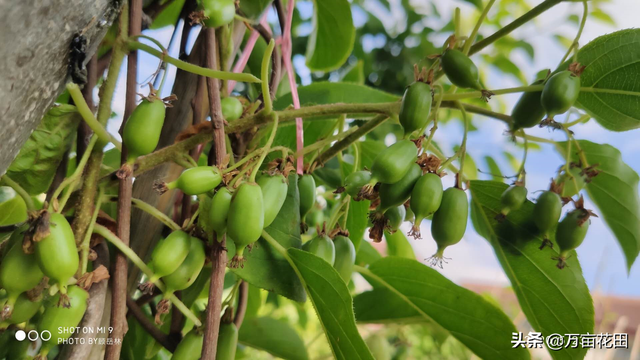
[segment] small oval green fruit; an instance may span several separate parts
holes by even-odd
[[[432,90],[430,85],[420,81],[417,81],[409,86],[405,91],[402,100],[399,116],[400,123],[403,127],[405,136],[407,136],[416,130],[424,128],[428,121],[431,108],[432,98]]]
[[[558,178],[557,184],[563,184],[562,197],[572,197],[579,193],[585,186],[586,184],[585,176],[580,173],[582,173],[582,169],[578,167],[570,167],[569,173],[563,172]]]
[[[171,359],[174,360],[196,360],[200,359],[203,346],[203,335],[199,333],[196,329],[193,329],[183,338],[176,348]]]
[[[371,179],[371,173],[367,171],[356,171],[347,176],[345,180],[345,190],[352,198],[357,199],[359,198],[359,194],[362,188],[366,185],[370,183]]]
[[[193,284],[200,273],[204,265],[206,256],[204,243],[199,239],[195,237],[190,237],[190,248],[187,256],[177,269],[170,274],[162,278],[166,288],[164,294],[164,298],[168,298],[173,292],[183,290],[187,288]]]
[[[560,248],[560,253],[557,259],[558,263],[557,267],[561,269],[566,265],[565,261],[571,253],[569,252],[579,247],[585,238],[590,224],[589,217],[590,215],[588,211],[584,209],[575,209],[567,214],[563,220],[558,225],[556,232],[556,241]]]
[[[443,188],[441,179],[438,175],[431,173],[427,173],[419,178],[411,192],[411,198],[410,207],[414,214],[415,218],[413,227],[408,234],[417,239],[421,238],[420,227],[422,220],[434,214],[440,206],[443,194]]]
[[[175,181],[166,184],[166,189],[171,189],[178,188],[188,195],[199,195],[214,189],[222,182],[222,173],[216,166],[199,166],[185,170]]]
[[[325,221],[325,217],[323,211],[319,209],[314,209],[307,214],[306,219],[307,225],[310,227],[322,226],[323,222]]]
[[[562,114],[569,110],[578,98],[580,91],[580,78],[569,71],[560,71],[548,79],[543,89],[541,97],[541,103],[547,114],[548,119],[552,119],[557,115]]]
[[[411,195],[414,186],[422,174],[422,170],[420,166],[414,162],[410,165],[409,169],[401,180],[392,184],[383,183],[379,189],[379,193],[380,203],[377,211],[383,213],[392,207],[396,207],[404,203]]]
[[[61,331],[63,330],[77,327],[81,320],[87,308],[88,292],[76,285],[68,286],[67,294],[69,299],[68,307],[59,306],[61,293],[56,294],[45,307],[45,310],[37,327],[39,332],[49,331],[51,335],[51,339],[43,343],[39,355],[45,357],[48,352],[61,341],[69,338],[72,334],[68,331]]]
[[[25,293],[20,294],[20,295],[15,303],[12,314],[6,321],[11,324],[18,324],[26,322],[32,318],[38,311],[42,305],[42,301],[43,297],[41,296],[35,301],[31,301]]]
[[[71,226],[63,215],[58,213],[50,213],[49,225],[50,234],[42,240],[35,243],[35,254],[39,265],[43,273],[58,284],[59,290],[62,294],[66,294],[67,285],[70,278],[74,276],[79,266],[79,257],[73,232]]]
[[[451,83],[461,88],[471,88],[477,90],[482,90],[479,81],[479,73],[477,67],[470,58],[460,51],[455,49],[447,49],[441,57],[441,64],[444,72]]]
[[[314,205],[316,200],[316,187],[315,180],[312,175],[308,174],[303,174],[300,178],[298,182],[298,186],[300,198],[300,213],[301,221],[303,222],[306,215],[311,209]]]
[[[220,327],[217,345],[216,360],[233,360],[235,359],[238,340],[238,330],[235,324],[232,322],[229,323],[223,322]]]
[[[526,200],[527,193],[527,189],[523,186],[517,185],[512,185],[503,192],[500,199],[502,206],[501,214],[503,218],[511,211],[519,209],[524,203]]]
[[[235,5],[233,0],[201,0],[201,4],[204,14],[208,18],[203,21],[206,27],[215,28],[229,24],[235,18]]]
[[[262,176],[256,181],[262,190],[264,209],[264,228],[268,227],[275,219],[280,211],[287,197],[288,187],[287,181],[283,175],[276,175],[274,176]]]
[[[235,97],[228,97],[221,99],[221,108],[224,119],[228,121],[232,121],[236,120],[240,118],[243,112],[243,106],[239,99]]]
[[[533,92],[524,92],[514,107],[511,114],[513,120],[512,127],[512,132],[522,128],[529,128],[539,124],[543,119],[545,114],[545,110],[541,103],[542,91],[537,91]],[[530,85],[539,85],[543,84],[544,80],[538,80]]]
[[[0,318],[5,319],[10,317],[14,309],[14,306],[18,300],[20,294],[35,287],[40,283],[44,276],[38,264],[37,257],[33,254],[28,254],[24,253],[20,239],[22,236],[22,231],[27,227],[22,227],[14,231],[12,237],[9,241],[13,240],[13,244],[11,248],[0,262],[0,288],[4,288],[7,294],[7,298],[0,314]]]
[[[336,251],[335,246],[332,240],[325,234],[321,232],[321,234],[315,237],[311,240],[305,243],[302,248],[307,251],[323,259],[329,263],[329,264],[333,265],[335,261]]]
[[[466,230],[468,213],[468,200],[464,191],[460,189],[451,187],[444,191],[439,209],[434,213],[431,224],[431,233],[438,247],[436,254],[431,259],[431,264],[442,267],[443,254],[446,247],[456,244],[462,239]]]
[[[417,149],[414,143],[408,140],[400,140],[379,153],[374,160],[372,166],[371,171],[372,177],[369,184],[374,186],[377,181],[386,184],[393,184],[403,179],[412,166],[415,162],[417,154]]]
[[[133,111],[125,124],[122,137],[128,152],[128,161],[132,163],[138,156],[146,155],[154,151],[158,144],[166,113],[165,105],[161,99],[155,98],[151,100],[144,99]]]
[[[149,264],[148,264],[154,273],[154,276],[150,278],[150,283],[154,283],[161,277],[169,275],[178,269],[178,268],[188,256],[191,245],[191,237],[185,232],[181,230],[175,230],[164,239],[159,241],[153,250]]]
[[[384,215],[387,220],[387,227],[386,227],[388,231],[393,232],[397,231],[400,226],[404,220],[406,215],[406,209],[404,205],[400,205],[398,206],[389,208],[384,214]]]
[[[548,241],[548,233],[558,224],[562,210],[562,201],[560,197],[557,193],[550,191],[544,191],[538,198],[534,207],[533,214],[534,222],[542,234],[544,239]]]
[[[341,235],[337,235],[334,240],[335,254],[335,258],[333,266],[338,272],[347,285],[351,278],[355,262],[356,252],[353,242],[348,237]]]
[[[210,225],[217,234],[219,238],[221,236],[226,232],[227,220],[232,197],[231,192],[225,187],[221,187],[213,197],[211,203],[211,207],[209,214]]]
[[[245,182],[241,184],[234,194],[232,198],[227,221],[227,233],[234,242],[236,246],[236,254],[232,262],[233,267],[243,264],[243,252],[247,245],[252,244],[260,238],[264,225],[264,208],[262,191],[258,184]]]

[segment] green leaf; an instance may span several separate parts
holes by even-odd
[[[588,15],[599,21],[608,25],[615,26],[616,24],[615,20],[608,14],[599,9],[595,9]]]
[[[309,85],[298,88],[300,100],[302,106],[340,103],[377,103],[398,101],[400,97],[367,86],[350,83],[328,82],[316,82]],[[290,93],[274,101],[274,109],[279,110],[283,110],[292,104],[292,98]]]
[[[317,256],[295,248],[289,248],[287,252],[292,261],[317,313],[332,350],[334,357],[339,360],[344,359],[374,359],[359,333],[356,324],[353,309],[353,300],[346,285],[338,273],[329,263]]]
[[[45,192],[53,180],[54,175],[67,150],[71,140],[74,136],[80,117],[76,110],[75,106],[58,104],[52,107],[45,115],[42,121],[23,146],[18,155],[8,169],[7,173],[11,179],[17,182],[31,195],[35,195]]]
[[[320,82],[299,88],[300,104],[304,106],[339,103],[373,103],[390,102],[398,100],[398,97],[366,86],[347,83],[339,83]],[[331,135],[335,127],[336,121],[336,116],[329,117],[318,117],[312,120],[303,121],[304,140],[304,144],[308,145],[316,142],[317,140]],[[285,146],[292,149],[296,149],[296,131],[295,124],[292,122],[279,127],[274,142],[274,146]],[[293,103],[291,94],[290,93],[274,101],[274,109],[279,110],[285,109]],[[266,137],[263,137],[263,141],[266,142]]]
[[[178,19],[183,7],[185,0],[173,0],[170,4],[163,9],[153,21],[149,28],[152,29],[159,29],[166,26],[173,26],[177,24]],[[165,3],[171,0],[164,0]]]
[[[505,221],[499,223],[494,219],[501,209],[500,196],[509,185],[491,181],[472,181],[470,187],[472,197],[471,216],[475,230],[489,241],[509,279],[523,311],[532,327],[546,336],[552,334],[585,334],[594,332],[594,311],[592,299],[583,277],[575,250],[567,261],[569,266],[561,270],[556,267],[556,262],[551,258],[558,256],[557,243],[552,249],[548,247],[539,250],[542,240],[532,220],[533,203],[527,201],[519,210],[510,212]],[[582,359],[588,350],[567,348],[559,351],[549,351],[553,359]],[[550,240],[554,242],[554,236],[550,236]]]
[[[368,225],[368,217],[370,202],[369,200],[356,201],[351,198],[349,205],[347,221],[346,227],[349,232],[349,237],[354,244],[356,250],[357,252],[363,239]]]
[[[520,166],[521,162],[512,154],[509,152],[505,151],[501,152],[508,161],[513,171],[515,172],[519,171]]]
[[[395,256],[409,259],[416,260],[415,254],[413,249],[409,241],[405,235],[400,229],[392,234],[386,231],[385,232],[385,239],[387,244],[388,256]]]
[[[519,66],[514,63],[507,57],[501,54],[498,54],[494,56],[484,56],[485,60],[493,66],[498,70],[502,72],[513,76],[523,84],[526,85],[527,81]]]
[[[582,88],[576,106],[584,110],[598,121],[605,128],[615,131],[625,131],[640,127],[640,82],[631,80],[640,77],[640,29],[629,29],[620,31],[597,38],[578,51],[578,62],[586,67],[580,77]]]
[[[348,58],[353,48],[355,37],[355,28],[353,23],[350,3],[346,0],[314,0],[313,23],[313,30],[308,39],[306,55],[306,64],[311,70],[318,71],[330,71],[339,68]]]
[[[385,144],[381,141],[366,140],[358,143],[360,154],[360,167],[365,168],[371,169],[373,161],[377,155],[379,153],[386,148]]]
[[[364,66],[364,61],[358,60],[356,64],[349,69],[344,75],[341,80],[342,82],[353,83],[363,85],[365,81]]]
[[[307,351],[304,343],[297,332],[286,322],[269,317],[258,317],[260,318],[245,319],[242,326],[239,331],[238,340],[241,344],[265,351],[276,357],[289,360],[304,360],[308,359]]]
[[[234,273],[252,285],[271,291],[295,301],[304,302],[306,297],[302,284],[296,275],[288,261],[267,242],[261,238],[253,249],[245,255],[246,261],[243,268],[232,269]],[[299,199],[297,184],[297,175],[291,174],[289,178],[289,187],[286,201],[273,223],[265,230],[285,248],[294,247],[299,249],[301,245],[300,230]]]
[[[586,140],[580,140],[579,144],[590,165],[598,164],[597,169],[601,172],[587,184],[586,189],[589,196],[598,208],[597,212],[606,223],[615,235],[626,257],[627,268],[629,272],[640,251],[640,206],[638,194],[639,175],[622,160],[620,151],[611,145],[594,143]],[[560,154],[566,158],[566,143],[558,143],[556,148]],[[574,153],[571,160],[576,162],[580,161]]]
[[[356,254],[356,264],[363,266],[371,264],[382,258],[382,256],[373,246],[369,241],[361,241],[360,246]]]
[[[239,8],[247,18],[254,20],[258,20],[262,14],[263,14],[267,7],[271,4],[272,0],[243,0],[245,1],[240,1]]]
[[[503,182],[505,178],[502,178],[503,175],[498,164],[497,163],[491,156],[486,156],[485,155],[484,160],[487,166],[489,174],[490,175],[492,176],[492,180],[497,181]]]
[[[0,226],[6,226],[21,223],[27,220],[27,208],[23,198],[18,195],[12,188],[5,186],[0,186]]]
[[[382,287],[361,293],[354,297],[354,309],[357,323],[374,323],[378,324],[395,323],[399,323],[403,324],[430,321],[412,306],[407,306],[407,302],[401,297],[387,288]]]
[[[358,271],[381,284],[403,302],[403,306],[412,308],[427,320],[432,321],[450,332],[453,336],[481,358],[488,359],[529,359],[530,355],[525,348],[513,348],[507,337],[517,330],[506,314],[477,294],[455,284],[433,269],[414,260],[392,257],[387,257],[374,263],[367,269],[359,267]],[[400,309],[406,315],[407,311]]]

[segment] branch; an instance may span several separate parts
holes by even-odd
[[[131,314],[140,324],[150,336],[166,349],[172,353],[176,350],[177,345],[171,342],[168,336],[162,332],[159,328],[154,325],[152,321],[148,318],[144,312],[137,304],[134,300],[127,296],[126,303],[128,310],[128,314]]]
[[[337,142],[332,146],[317,157],[316,161],[319,165],[323,165],[325,163],[340,152],[349,147],[353,143],[371,131],[376,127],[383,123],[388,119],[388,115],[379,115],[361,126],[355,131],[343,139]]]
[[[111,312],[110,325],[114,330],[108,335],[111,340],[123,339],[126,332],[127,322],[126,316],[128,295],[127,290],[127,280],[128,266],[127,257],[121,253],[116,253],[112,274],[111,305]],[[131,206],[133,179],[130,173],[124,172],[124,177],[119,180],[117,211],[117,223],[116,234],[125,246],[129,246],[130,238]],[[127,71],[125,109],[123,116],[123,121],[120,128],[120,134],[122,134],[128,118],[136,106],[137,72],[138,55],[137,51],[132,51],[128,54],[127,63]],[[138,36],[141,32],[142,12],[143,0],[130,0],[125,7],[125,13],[128,5],[129,15],[128,36]],[[113,341],[113,345],[106,347],[104,360],[119,360],[123,341]],[[121,165],[126,165],[128,153],[125,143],[121,149]],[[120,39],[126,38],[123,34],[125,30],[121,29]]]
[[[507,35],[519,27],[528,22],[552,7],[565,0],[546,0],[541,3],[520,17],[489,36],[471,46],[469,53],[470,56],[478,52],[499,39]]]
[[[248,283],[242,280],[238,290],[238,299],[237,310],[233,322],[239,330],[243,322],[246,312],[248,297]]]
[[[216,356],[220,321],[220,317],[224,277],[227,260],[227,255],[225,247],[226,241],[224,236],[219,243],[214,234],[211,250],[212,271],[210,283],[208,302],[206,310],[206,322],[201,359],[206,360],[214,360]],[[220,90],[218,80],[214,78],[207,78],[207,83],[209,99],[209,108],[213,126],[213,145],[208,159],[209,163],[218,165],[222,163],[226,155],[226,138],[221,110],[220,97]],[[205,42],[206,66],[210,69],[218,69],[216,52],[217,46],[216,42],[215,29],[211,28],[205,28]]]
[[[462,105],[467,112],[469,112],[490,117],[495,119],[500,120],[510,125],[513,121],[512,116],[504,114],[491,111],[491,110],[470,104],[462,103]],[[441,104],[442,107],[457,109],[456,101],[443,101]]]
[[[180,69],[199,75],[224,80],[233,80],[241,82],[254,83],[258,83],[261,81],[251,74],[241,73],[237,73],[215,70],[209,68],[205,68],[185,62],[167,55],[162,52],[157,50],[150,46],[136,41],[128,40],[126,44],[130,50],[142,50],[156,57],[165,62],[173,65]]]

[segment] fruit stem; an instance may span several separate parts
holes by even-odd
[[[278,117],[277,113],[272,113],[273,125],[270,136],[267,142],[263,148],[263,150],[259,159],[255,165],[250,177],[250,181],[254,183],[257,174],[266,156],[270,149],[275,137],[277,131],[278,125]]]
[[[98,137],[93,135],[84,153],[73,174],[63,180],[54,193],[52,197],[51,206],[53,203],[53,199],[57,199],[61,192],[65,189],[65,192],[62,199],[59,203],[60,209],[63,209],[75,186],[78,181],[82,175],[85,167],[94,147],[97,144]]]
[[[433,121],[433,125],[431,129],[424,149],[428,149],[431,144],[433,138],[437,129],[438,118],[438,114],[442,101],[444,94],[444,89],[441,84],[437,84],[433,86],[439,90],[439,95],[434,109],[432,112]],[[425,125],[420,131],[420,135],[423,135],[426,130],[426,128],[430,122],[428,121]]]
[[[580,25],[578,31],[574,40],[570,46],[557,67],[558,68],[564,63],[571,53],[574,50],[574,61],[576,60],[578,51],[579,44],[579,40],[585,26],[588,15],[588,6],[587,1],[582,1],[583,5],[583,14]]]
[[[271,96],[269,90],[269,65],[271,58],[275,46],[275,42],[272,38],[266,49],[262,60],[261,69],[261,75],[262,83],[261,81],[262,90],[264,105],[264,110],[265,114],[269,115],[273,110],[272,101]]]
[[[224,80],[231,80],[250,83],[260,83],[261,81],[253,75],[245,73],[236,73],[224,71],[220,71],[202,67],[188,63],[170,56],[147,45],[134,40],[129,40],[125,42],[125,46],[131,51],[136,50],[141,50],[150,54],[169,64],[171,64],[182,70],[202,76]]]
[[[35,211],[36,209],[33,201],[29,195],[18,183],[14,181],[6,174],[0,178],[0,183],[4,184],[12,188],[18,195],[22,197],[29,211]]]
[[[75,104],[77,110],[85,122],[100,140],[100,147],[102,147],[108,143],[112,143],[118,150],[122,151],[122,143],[115,139],[96,118],[91,110],[88,106],[80,89],[76,83],[69,82],[66,87]]]
[[[93,232],[103,237],[112,244],[130,260],[137,267],[150,278],[154,278],[154,273],[138,256],[132,249],[125,244],[113,233],[107,228],[99,224],[95,224]],[[203,325],[197,316],[187,308],[185,304],[176,297],[173,293],[169,299],[174,306],[198,327]],[[166,289],[165,285],[157,279],[154,283],[163,293]]]
[[[484,7],[483,11],[478,19],[474,28],[469,36],[465,42],[462,52],[466,55],[468,55],[470,49],[473,42],[474,42],[478,32],[481,26],[489,11],[495,2],[495,0],[490,0],[486,6]]]
[[[103,195],[104,193],[104,187],[100,185],[98,195],[96,199],[96,203],[92,217],[87,231],[80,246],[81,260],[80,275],[84,275],[87,271],[88,265],[88,258],[90,250],[90,242],[95,224],[101,208],[101,204],[105,199]]]
[[[458,100],[457,104],[462,114],[464,125],[464,130],[462,142],[460,147],[459,152],[461,152],[460,165],[460,173],[458,177],[458,189],[462,189],[461,183],[463,182],[462,178],[464,175],[464,163],[466,155],[466,145],[469,126],[469,122],[466,111],[460,102]]]
[[[136,198],[132,198],[131,201],[134,206],[152,216],[174,231],[182,229],[181,227],[165,214],[153,206],[141,200]]]
[[[528,140],[525,133],[524,129],[521,129],[520,132],[522,136],[524,143],[524,150],[522,162],[516,178],[516,180],[520,180],[521,176],[523,176],[523,174],[526,174],[525,168],[525,164],[527,159],[528,149]]]

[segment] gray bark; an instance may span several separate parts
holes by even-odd
[[[30,135],[59,94],[63,91],[66,84],[69,48],[74,34],[81,33],[89,40],[86,62],[92,56],[109,27],[117,15],[121,1],[111,0],[38,0],[26,1],[0,0],[0,130],[0,176],[4,173]]]

